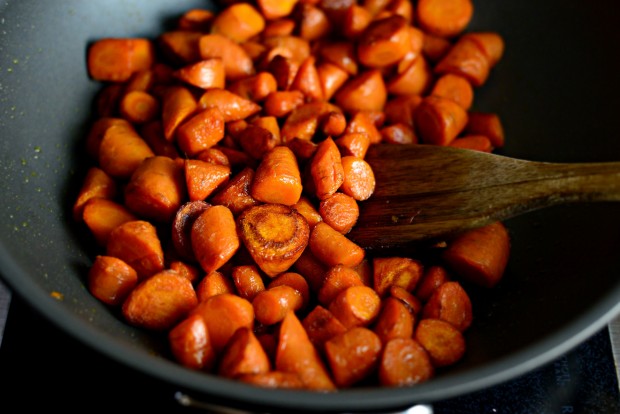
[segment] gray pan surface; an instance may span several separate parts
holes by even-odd
[[[86,168],[81,145],[90,121],[91,103],[101,85],[89,79],[85,69],[85,50],[90,41],[107,36],[155,36],[183,11],[193,7],[212,7],[213,2],[194,0],[100,0],[4,0],[0,5],[0,238],[0,273],[6,284],[59,327],[105,355],[212,402],[272,410],[345,411],[385,410],[462,395],[514,378],[560,356],[599,330],[620,311],[620,204],[575,205],[551,208],[506,221],[513,240],[512,254],[504,280],[492,291],[472,290],[476,321],[467,336],[469,350],[463,361],[426,383],[406,389],[355,389],[319,396],[311,392],[268,391],[184,369],[167,357],[166,341],[128,326],[89,294],[83,281],[96,249],[71,221],[70,208]],[[544,161],[568,162],[620,160],[619,108],[620,86],[620,60],[615,56],[620,48],[620,3],[614,0],[478,1],[470,30],[499,31],[506,39],[506,53],[485,86],[476,91],[474,109],[499,113],[505,126],[507,143],[502,152],[513,157]],[[53,291],[62,294],[60,301],[52,296]]]

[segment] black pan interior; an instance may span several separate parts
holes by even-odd
[[[492,291],[473,289],[476,322],[467,337],[469,349],[463,361],[425,384],[406,389],[358,389],[320,396],[305,392],[266,391],[186,370],[168,359],[164,340],[130,327],[89,295],[83,282],[95,249],[71,222],[70,208],[84,170],[81,144],[89,124],[92,100],[100,85],[87,79],[84,56],[88,43],[104,36],[153,36],[161,32],[179,13],[193,7],[213,7],[215,3],[202,0],[155,0],[55,1],[7,0],[0,5],[0,191],[0,267],[3,279],[14,291],[60,327],[106,355],[214,402],[287,410],[358,411],[381,410],[452,397],[514,378],[564,353],[603,327],[620,309],[620,262],[617,254],[620,243],[620,204],[576,205],[550,208],[507,221],[513,244],[512,255],[504,280]],[[503,154],[539,161],[572,162],[620,160],[617,121],[620,63],[614,56],[620,45],[620,4],[615,1],[548,0],[537,2],[498,0],[491,2],[478,0],[470,30],[499,31],[506,39],[506,53],[485,86],[477,90],[474,109],[499,113],[505,126],[507,142]]]

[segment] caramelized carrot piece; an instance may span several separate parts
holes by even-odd
[[[177,211],[172,221],[171,234],[172,244],[177,254],[183,259],[191,261],[195,261],[195,257],[191,243],[191,229],[194,222],[199,215],[212,205],[202,200],[185,202],[181,205]]]
[[[180,149],[189,157],[193,157],[202,151],[215,145],[223,139],[225,134],[225,121],[224,116],[220,110],[216,107],[209,107],[192,116],[179,126],[176,133],[176,141]]]
[[[310,199],[306,196],[302,194],[298,202],[291,206],[300,213],[306,219],[311,229],[314,225],[323,220],[319,212],[315,207]]]
[[[440,75],[450,73],[465,77],[475,87],[482,86],[486,81],[490,73],[491,63],[478,41],[470,37],[462,36],[457,41],[443,57],[434,67],[434,73]]]
[[[287,91],[282,91],[278,90],[268,94],[263,104],[264,109],[263,111],[265,115],[272,116],[279,118],[283,117],[291,113],[296,108],[300,106],[304,103],[304,96],[302,92],[297,90]]]
[[[245,167],[228,181],[223,187],[215,192],[210,201],[215,205],[223,205],[229,208],[235,217],[248,207],[261,203],[250,195],[250,187],[255,174],[254,170],[248,167]]]
[[[254,65],[252,60],[245,50],[237,43],[231,39],[220,34],[205,34],[199,38],[198,45],[201,59],[221,58],[224,68],[225,76],[227,81],[234,81],[255,73]]]
[[[297,374],[293,373],[277,371],[270,371],[265,373],[251,374],[247,374],[239,376],[238,379],[243,382],[256,386],[271,389],[303,389],[305,386]]]
[[[403,302],[393,297],[387,297],[383,301],[381,310],[372,329],[380,339],[382,344],[386,344],[390,340],[396,338],[412,338],[414,330],[414,316]]]
[[[419,95],[403,95],[401,96],[397,96],[392,98],[386,103],[384,112],[386,119],[386,123],[391,124],[402,123],[412,127],[414,126],[414,115],[417,108],[424,98]]]
[[[261,108],[258,104],[249,100],[243,98],[225,89],[220,89],[215,88],[205,91],[199,99],[198,106],[201,110],[214,107],[217,108],[222,112],[225,122],[227,122],[244,119],[259,112]]]
[[[193,283],[197,281],[201,275],[201,271],[194,265],[180,260],[171,260],[168,266],[171,270],[175,271],[182,276],[189,280]]]
[[[307,58],[311,55],[310,43],[306,40],[296,35],[284,35],[282,36],[273,36],[264,38],[263,41],[264,45],[269,49],[272,54],[275,53],[283,56],[290,60],[295,65],[299,65]]]
[[[175,137],[175,133],[177,128],[196,111],[197,107],[196,99],[188,89],[180,86],[169,88],[164,94],[162,100],[162,123],[164,130],[164,135],[168,141],[172,141]]]
[[[397,285],[392,285],[389,290],[389,296],[398,300],[404,304],[411,313],[415,316],[419,314],[423,307],[423,305],[419,298],[409,291],[402,287]]]
[[[225,85],[225,68],[222,59],[218,58],[209,58],[181,67],[173,72],[173,76],[188,84],[202,89],[217,88],[223,88]]]
[[[361,158],[354,156],[344,156],[342,159],[342,164],[344,175],[344,179],[340,191],[358,201],[363,201],[369,198],[374,192],[376,185],[374,173],[370,164]]]
[[[498,33],[492,32],[472,32],[464,35],[463,37],[473,40],[478,44],[488,59],[491,67],[495,66],[501,59],[503,55],[505,46],[503,38]]]
[[[316,195],[320,199],[324,199],[334,194],[344,182],[344,173],[340,153],[337,146],[332,138],[329,137],[320,143],[311,161],[310,167],[310,171]]]
[[[81,221],[83,210],[85,205],[90,199],[95,198],[114,199],[118,193],[116,181],[101,169],[97,167],[90,167],[87,172],[72,208],[73,216],[74,220]]]
[[[417,12],[418,24],[426,31],[436,36],[451,37],[458,35],[463,31],[469,23],[473,15],[473,4],[471,0],[419,0],[417,6]]]
[[[330,303],[328,308],[332,313],[345,327],[350,328],[361,326],[368,326],[375,321],[379,313],[381,305],[381,300],[378,294],[372,288],[362,285],[360,286],[350,286],[341,291]]]
[[[281,204],[264,204],[247,208],[240,215],[237,220],[241,240],[256,263],[267,275],[271,277],[288,270],[299,257],[307,245],[310,231],[307,223],[303,216],[292,208]]]
[[[422,275],[423,270],[423,266],[420,261],[406,257],[375,257],[373,260],[373,285],[376,292],[381,296],[385,296],[388,292],[389,288],[394,285],[400,286],[409,291],[414,290]]]
[[[510,246],[510,239],[507,229],[500,221],[480,228],[468,231],[452,240],[443,254],[443,259],[448,267],[453,269],[454,273],[473,283],[487,287],[491,287],[497,284],[501,279],[509,258]]]
[[[460,283],[453,281],[446,281],[435,289],[424,306],[423,311],[423,317],[439,319],[443,320],[451,324],[460,331],[463,332],[470,327],[473,319],[472,306],[469,296]]]
[[[87,65],[88,73],[94,80],[101,81],[122,82],[126,81],[136,72],[148,69],[153,65],[155,58],[155,51],[153,45],[149,39],[139,38],[104,38],[96,41],[88,48]]]
[[[201,151],[196,155],[196,159],[207,162],[212,164],[230,167],[231,163],[226,154],[218,148],[211,147]]]
[[[133,127],[121,124],[113,124],[108,127],[103,135],[98,148],[98,159],[100,168],[113,178],[124,179],[129,178],[142,162],[147,158],[154,156],[154,153],[144,140],[138,134]]]
[[[320,58],[323,61],[334,64],[352,76],[358,75],[358,66],[354,44],[351,42],[326,42],[320,45],[318,52]]]
[[[387,100],[387,89],[381,72],[376,69],[365,71],[348,80],[334,95],[334,99],[337,104],[345,113],[350,114],[360,111],[381,111]]]
[[[305,310],[311,300],[310,295],[310,288],[308,283],[304,277],[300,274],[292,271],[288,271],[278,275],[270,281],[268,287],[270,288],[278,286],[285,285],[291,287],[299,292],[302,298],[301,310]]]
[[[173,271],[163,270],[140,282],[129,294],[122,306],[122,313],[124,317],[130,324],[150,330],[161,331],[169,330],[188,315],[198,302],[195,291],[190,281]]]
[[[265,100],[269,94],[277,90],[277,85],[275,77],[270,73],[266,71],[262,71],[254,75],[242,78],[232,83],[226,87],[229,91],[238,95],[245,99],[255,102],[261,102]]]
[[[417,95],[426,94],[432,83],[433,77],[432,68],[423,56],[419,55],[401,72],[394,75],[388,79],[386,87],[388,92],[393,95]]]
[[[463,357],[466,349],[465,339],[460,331],[448,322],[438,319],[433,319],[427,318],[419,321],[415,331],[415,338],[427,352],[430,358],[432,364],[436,367],[443,367],[454,364]]]
[[[331,32],[332,28],[331,22],[323,10],[319,6],[305,2],[300,2],[295,8],[293,14],[297,26],[297,30],[300,37],[308,41],[314,41],[326,37]]]
[[[196,292],[199,302],[202,302],[213,296],[225,293],[236,294],[234,283],[231,279],[219,271],[212,271],[204,276],[198,283],[196,286]]]
[[[360,40],[359,38],[373,21],[373,16],[367,9],[360,5],[353,4],[344,11],[342,32],[345,38],[362,42],[366,40],[363,36]]]
[[[418,143],[418,138],[413,127],[403,123],[397,123],[385,127],[380,130],[381,136],[382,137],[381,141],[385,143],[394,144],[414,144]]]
[[[295,6],[298,2],[298,0],[257,0],[258,7],[259,7],[262,14],[265,18],[269,20],[273,20],[287,16],[292,13]]]
[[[242,2],[233,4],[225,8],[216,15],[211,24],[211,33],[223,35],[238,43],[242,43],[257,35],[262,32],[265,27],[265,20],[261,13],[250,4]]]
[[[428,354],[424,348],[413,338],[396,338],[387,342],[384,347],[380,362],[378,373],[380,384],[384,386],[408,386],[418,384],[427,381],[433,376],[435,371]]]
[[[370,145],[370,138],[368,134],[364,133],[346,133],[336,139],[335,142],[339,149],[342,156],[347,156],[351,155],[360,158],[364,158]]]
[[[270,58],[268,57],[272,54],[281,51],[278,49],[272,49],[265,58],[269,62],[264,65],[266,71],[274,76],[278,90],[290,90],[290,87],[299,69],[299,63],[292,60],[292,58],[281,54],[277,54]]]
[[[230,167],[210,163],[196,159],[185,159],[184,164],[185,179],[187,186],[187,191],[190,201],[201,200],[205,200],[214,192],[227,182],[230,176]]]
[[[218,374],[227,378],[236,378],[243,375],[258,374],[269,372],[271,365],[270,361],[261,344],[250,328],[242,327],[237,330],[230,339],[222,353],[218,369]]]
[[[217,270],[225,264],[237,251],[240,245],[239,239],[237,233],[235,221],[231,211],[225,206],[218,205],[210,207],[201,213],[195,220],[191,229],[191,242],[194,253],[203,270],[207,273]]]
[[[357,56],[360,63],[368,67],[378,68],[392,65],[401,60],[411,49],[411,41],[408,21],[402,16],[394,14],[384,18],[373,20],[363,32],[357,42]]]
[[[124,95],[119,104],[119,110],[122,117],[134,124],[142,124],[155,119],[159,112],[159,102],[152,94],[142,91],[131,91]]]
[[[177,28],[181,30],[192,31],[207,31],[210,27],[211,22],[215,16],[211,10],[196,8],[190,9],[183,13],[179,18],[177,22]]]
[[[256,320],[264,325],[273,325],[282,321],[289,311],[297,311],[302,308],[303,298],[300,292],[292,287],[287,285],[271,286],[257,294],[252,301],[254,309]]]
[[[426,269],[417,286],[415,289],[415,295],[423,302],[427,302],[430,297],[437,288],[451,279],[445,267],[440,265],[433,265]]]
[[[431,95],[444,97],[445,98],[451,99],[466,110],[469,110],[473,103],[474,95],[473,87],[469,81],[463,77],[458,75],[448,73],[438,78],[430,92]]]
[[[138,218],[123,205],[112,200],[101,198],[91,198],[84,204],[82,218],[84,222],[93,235],[98,244],[102,246],[106,246],[110,233],[117,227],[126,222],[135,220]]]
[[[345,332],[333,337],[325,342],[325,354],[336,385],[341,388],[349,387],[367,378],[378,366],[382,345],[380,338],[370,329],[363,327],[355,327]]]
[[[260,35],[264,38],[275,36],[287,36],[292,35],[295,30],[296,23],[292,18],[288,17],[284,17],[276,20],[272,20],[267,22],[263,31]]]
[[[499,115],[495,113],[473,111],[468,114],[468,121],[465,127],[466,134],[482,135],[487,137],[491,143],[492,146],[496,148],[500,148],[504,146],[505,139],[503,126]]]
[[[192,310],[192,314],[198,314],[203,318],[207,326],[211,343],[215,352],[218,357],[222,353],[230,339],[239,328],[252,328],[254,323],[254,311],[250,302],[234,294],[224,293],[223,294],[212,296],[200,303]]]
[[[451,142],[450,146],[466,149],[479,151],[486,152],[491,152],[494,148],[490,140],[487,136],[483,135],[464,135],[466,136],[457,137],[455,140]]]
[[[254,124],[250,124],[242,131],[238,135],[237,140],[244,151],[254,159],[260,160],[269,152],[279,144],[280,140],[278,136],[268,129]]]
[[[206,324],[203,318],[198,314],[190,314],[174,326],[168,333],[168,340],[171,351],[175,359],[182,365],[189,368],[197,370],[211,371],[216,362],[216,357],[215,352],[211,344]]]
[[[313,390],[328,391],[335,390],[336,386],[331,379],[328,371],[317,350],[310,340],[300,321],[293,311],[289,311],[281,323],[279,331],[279,335],[275,361],[275,366],[276,370],[285,372],[296,373],[300,378],[306,389]]]
[[[119,258],[125,262],[137,272],[139,280],[145,280],[154,274],[164,270],[164,255],[160,240],[158,236],[156,228],[149,222],[141,220],[132,220],[124,223],[115,228],[110,234],[106,246],[106,255]]]
[[[232,277],[236,290],[241,297],[250,301],[251,302],[257,294],[265,289],[264,283],[258,268],[254,265],[242,265],[233,267],[232,272]]]
[[[148,145],[153,151],[155,155],[166,156],[170,158],[175,159],[179,157],[179,152],[174,142],[169,141],[165,138],[162,121],[158,118],[140,125],[139,133]]]
[[[338,110],[333,110],[335,111],[330,111],[322,115],[319,119],[319,129],[322,134],[327,137],[332,136],[339,136],[344,133],[347,125],[347,121],[345,116],[342,112]]]
[[[440,61],[447,53],[450,49],[452,45],[450,40],[444,37],[438,36],[433,35],[429,33],[424,33],[423,39],[422,50],[423,55],[429,60],[434,63]]]
[[[347,125],[345,131],[346,134],[357,133],[362,133],[368,136],[370,144],[375,144],[381,142],[381,135],[373,119],[372,112],[366,111],[359,111],[350,117]]]
[[[295,155],[299,162],[305,165],[314,155],[319,145],[312,141],[307,139],[303,139],[296,137],[287,142],[286,145]],[[309,188],[306,188],[307,191]]]
[[[316,258],[309,247],[306,247],[300,256],[293,265],[293,269],[303,275],[308,282],[309,285],[312,292],[318,292],[323,282],[324,274],[328,267]]]
[[[158,48],[166,58],[174,64],[183,65],[194,63],[201,60],[199,44],[199,40],[203,34],[201,31],[193,30],[172,30],[161,33],[158,37],[157,42]]]
[[[310,340],[317,349],[321,352],[324,350],[324,343],[328,340],[335,336],[343,333],[347,331],[347,329],[328,309],[320,305],[316,305],[303,319],[301,322]]]
[[[341,264],[351,267],[358,265],[364,259],[365,255],[364,250],[352,241],[346,238],[347,237],[324,222],[320,222],[315,225],[310,235],[309,244],[311,250],[314,256],[321,262],[329,267]]]
[[[169,222],[175,214],[185,198],[186,190],[183,174],[182,164],[164,156],[154,156],[146,159],[141,163],[132,175],[124,191],[124,200],[127,207],[137,215],[160,222]]]
[[[350,231],[357,222],[359,215],[359,207],[356,200],[352,197],[346,194],[339,192],[337,192],[332,195],[320,201],[319,208],[319,212],[324,222],[328,224],[333,228],[341,233],[346,234]]]
[[[102,255],[98,255],[89,270],[88,275],[88,288],[90,293],[99,300],[111,306],[120,306],[129,293],[138,284],[138,276],[135,270],[122,260],[114,257]]]
[[[290,90],[298,90],[302,92],[306,98],[307,101],[323,100],[323,91],[316,65],[316,59],[312,54],[305,59],[301,63],[290,86]]]
[[[125,92],[124,83],[108,83],[99,91],[95,97],[94,104],[96,116],[97,115],[102,118],[118,116],[118,104],[124,92]]]
[[[322,284],[318,293],[317,297],[320,304],[327,306],[331,303],[340,292],[349,287],[354,286],[362,286],[363,283],[358,273],[352,268],[341,265],[337,265],[328,269],[325,273]]]
[[[468,121],[468,115],[465,109],[451,99],[435,96],[426,96],[415,111],[415,121],[419,134],[420,139],[424,143],[443,146],[448,145],[462,132]]]
[[[276,203],[291,206],[298,202],[302,192],[302,187],[301,174],[294,154],[287,146],[276,146],[265,154],[256,171],[255,176],[250,189],[250,194],[257,200],[267,203]]]

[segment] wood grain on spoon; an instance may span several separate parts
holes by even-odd
[[[423,241],[437,241],[463,231],[515,216],[533,210],[560,204],[580,202],[620,201],[620,162],[584,163],[552,163],[528,161],[477,151],[430,145],[397,145],[383,144],[371,146],[365,158],[374,170],[377,186],[372,196],[360,204],[359,222],[347,236],[366,250],[388,249]]]

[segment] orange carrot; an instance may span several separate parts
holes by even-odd
[[[292,12],[294,7],[298,0],[257,0],[258,7],[259,7],[262,14],[266,19],[270,20],[274,20],[283,17],[288,16]]]
[[[179,157],[179,152],[174,142],[168,141],[165,137],[162,122],[160,118],[155,119],[140,125],[139,132],[142,137],[148,145],[153,151],[155,155],[162,155],[174,159]]]
[[[299,257],[307,246],[310,232],[308,224],[301,214],[292,208],[281,204],[263,204],[247,208],[241,213],[237,220],[241,240],[255,262],[267,275],[271,277],[288,270]]]
[[[461,33],[469,23],[473,15],[473,4],[471,0],[419,0],[417,6],[417,12],[418,22],[424,30],[434,35],[445,37],[452,37]]]
[[[210,27],[210,25],[214,17],[214,12],[206,9],[194,8],[195,9],[190,9],[183,13],[179,18],[177,22],[177,28],[181,30],[190,31],[207,31]]]
[[[471,37],[463,36],[457,40],[457,41],[434,67],[434,72],[440,75],[450,73],[465,77],[475,87],[482,86],[486,81],[490,73],[491,63],[485,52],[480,46],[479,42]]]
[[[301,293],[292,287],[287,285],[281,285],[277,286],[269,287],[267,289],[260,292],[256,295],[252,301],[254,309],[256,320],[264,325],[273,325],[282,321],[289,311],[299,311],[302,307],[303,299]]]
[[[269,152],[280,143],[279,136],[275,135],[272,131],[268,129],[255,124],[251,124],[238,134],[237,140],[244,151],[254,159],[260,160]]]
[[[257,74],[242,78],[234,82],[227,86],[227,89],[233,93],[251,101],[257,102],[261,102],[265,100],[269,94],[277,90],[277,85],[275,77],[270,72],[262,71]]]
[[[385,143],[394,144],[414,144],[418,143],[418,138],[415,132],[414,128],[404,123],[397,123],[384,127],[380,131],[382,137],[381,141]]]
[[[178,126],[191,116],[197,110],[197,104],[196,100],[190,91],[184,87],[179,86],[172,87],[165,92],[162,101],[162,123],[164,130],[164,135],[169,142],[174,139],[176,130]]]
[[[170,61],[175,64],[181,65],[195,63],[201,59],[199,45],[199,40],[203,34],[201,31],[193,30],[172,30],[161,33],[157,38],[157,43],[164,56]]]
[[[222,35],[238,43],[242,43],[257,35],[262,32],[265,27],[265,20],[259,11],[255,9],[251,4],[242,2],[233,4],[225,8],[215,16],[211,24],[211,33]]]
[[[336,139],[335,142],[343,156],[352,155],[363,159],[365,156],[367,151],[370,146],[370,138],[368,134],[355,132],[353,133],[346,133]]]
[[[234,81],[255,73],[254,65],[252,60],[244,49],[237,43],[231,39],[223,35],[222,34],[206,34],[200,37],[198,42],[199,52],[202,59],[220,58],[224,66],[224,72],[227,81]]]
[[[106,255],[119,258],[125,262],[137,272],[139,280],[145,280],[154,274],[164,270],[164,255],[160,240],[155,227],[149,222],[141,220],[132,220],[124,223],[115,228],[110,234],[106,246]]]
[[[340,292],[349,287],[354,286],[362,286],[363,283],[358,273],[352,268],[341,265],[337,265],[329,268],[325,273],[322,284],[318,293],[317,297],[320,304],[327,306],[337,297]]]
[[[182,260],[171,260],[168,266],[171,270],[175,271],[182,276],[189,280],[193,283],[199,280],[199,278],[201,275],[201,271],[194,265],[186,262]]]
[[[293,205],[293,208],[299,212],[306,219],[311,229],[314,225],[323,220],[320,214],[313,204],[311,200],[306,196],[302,194],[298,202]]]
[[[417,55],[403,71],[394,75],[388,79],[386,87],[389,93],[395,95],[416,95],[425,94],[430,87],[433,79],[432,68],[423,55]]]
[[[328,224],[336,230],[344,234],[348,233],[355,225],[359,216],[359,207],[356,200],[352,197],[346,194],[339,192],[337,192],[332,195],[320,201],[319,208],[319,212],[324,222]]]
[[[499,115],[495,113],[473,111],[469,113],[468,121],[465,127],[466,134],[482,135],[487,137],[490,140],[492,147],[499,148],[503,147],[505,139],[504,130]]]
[[[415,295],[423,302],[427,302],[435,290],[444,283],[452,279],[451,278],[446,269],[440,265],[433,265],[426,269],[417,286],[415,289]]]
[[[418,384],[427,381],[433,376],[435,371],[428,354],[424,348],[414,338],[397,338],[390,340],[385,346],[381,358],[378,377],[381,385],[388,386],[405,386]]]
[[[231,211],[225,206],[217,205],[209,208],[202,212],[195,220],[191,229],[191,242],[194,253],[203,270],[207,273],[217,270],[225,264],[237,251],[240,245],[239,239],[237,234],[235,221]]]
[[[342,234],[324,222],[320,222],[315,225],[310,235],[309,244],[311,250],[314,256],[321,262],[329,267],[341,264],[351,267],[357,265],[364,259],[365,255],[364,250],[352,241],[348,239]]]
[[[324,274],[328,267],[316,258],[309,247],[306,247],[300,256],[293,265],[293,269],[303,275],[306,280],[307,280],[312,292],[318,292],[324,280]]]
[[[218,374],[224,377],[231,378],[236,378],[243,375],[258,374],[269,372],[271,365],[270,361],[261,344],[250,328],[246,327],[241,327],[233,334],[222,353],[221,359],[219,363]]]
[[[426,318],[419,321],[415,331],[415,338],[427,352],[434,367],[443,367],[454,364],[463,357],[466,347],[464,338],[461,332],[449,323],[439,319],[430,319]]]
[[[409,291],[414,290],[422,275],[423,270],[423,266],[420,261],[406,257],[375,257],[373,260],[373,285],[376,292],[381,296],[385,296],[388,292],[389,288],[394,285],[400,286]]]
[[[450,146],[460,148],[480,151],[485,152],[490,152],[494,149],[490,139],[484,135],[465,135],[456,138],[455,140],[451,142]]]
[[[106,128],[98,147],[98,159],[100,168],[113,178],[124,179],[129,178],[142,162],[145,159],[154,155],[152,150],[138,134],[133,127],[121,124],[114,124]]]
[[[359,326],[368,326],[374,322],[379,313],[381,304],[381,300],[378,294],[372,288],[362,285],[360,286],[350,286],[341,291],[330,303],[328,308],[341,323],[348,329]]]
[[[357,40],[365,31],[373,20],[373,16],[367,9],[360,5],[353,4],[345,10],[343,20],[343,26],[341,30],[345,38],[353,40]]]
[[[168,336],[171,351],[175,359],[182,365],[191,369],[209,371],[215,366],[216,360],[215,352],[210,341],[209,335],[205,321],[199,314],[191,314],[182,320],[169,331]]]
[[[310,172],[316,193],[316,196],[320,199],[324,199],[334,194],[340,187],[344,181],[344,175],[340,153],[333,139],[330,137],[320,143],[311,161],[310,168]]]
[[[287,146],[276,146],[265,154],[256,171],[255,176],[250,189],[250,194],[257,200],[267,203],[276,203],[291,206],[298,202],[302,192],[301,174],[294,153]]]
[[[471,83],[463,77],[458,75],[448,73],[438,78],[430,92],[431,95],[439,96],[451,99],[466,110],[470,108],[473,103],[474,93]]]
[[[362,201],[368,199],[374,192],[376,184],[374,173],[370,164],[361,158],[354,156],[344,156],[342,159],[342,165],[344,174],[344,178],[340,190],[354,199],[358,201]]]
[[[151,330],[162,331],[169,330],[188,315],[198,302],[194,289],[189,280],[170,270],[163,270],[140,282],[129,294],[122,306],[122,313],[127,322],[133,325]]]
[[[142,124],[155,119],[159,115],[160,106],[159,101],[154,96],[147,92],[137,90],[126,93],[122,98],[119,104],[119,110],[123,118],[134,124]]]
[[[415,111],[415,122],[419,134],[420,140],[424,143],[436,145],[448,145],[462,132],[466,125],[468,120],[468,115],[465,109],[451,99],[435,96],[426,96]]]
[[[455,273],[469,281],[487,287],[491,287],[497,284],[501,279],[508,261],[510,249],[510,239],[507,229],[500,221],[480,228],[468,231],[452,240],[443,254],[444,261]]]
[[[188,84],[202,89],[217,88],[223,88],[225,85],[225,68],[222,59],[218,58],[209,58],[181,67],[173,72],[173,76]]]
[[[250,301],[251,302],[257,294],[265,289],[265,285],[256,265],[241,265],[233,267],[232,272],[232,277],[236,290],[241,297]]]
[[[290,86],[290,90],[298,90],[303,93],[307,101],[323,100],[323,92],[321,83],[316,66],[316,58],[311,55],[301,62],[293,80]]]
[[[186,159],[184,162],[184,169],[185,179],[187,186],[187,191],[190,201],[201,200],[205,200],[213,193],[224,185],[228,180],[230,176],[230,167],[210,163],[196,159]]]
[[[265,115],[278,117],[278,118],[286,116],[296,108],[300,106],[304,103],[304,96],[302,92],[298,90],[286,91],[277,90],[268,94],[263,104]]]
[[[309,303],[311,299],[310,294],[310,288],[308,283],[304,277],[300,274],[292,271],[288,271],[278,275],[269,282],[268,287],[270,288],[278,286],[285,285],[291,287],[299,292],[302,298],[302,303],[301,310],[305,310]]]
[[[447,281],[435,289],[424,306],[422,316],[425,318],[431,318],[444,320],[452,325],[458,330],[463,332],[470,327],[473,319],[472,306],[469,296],[460,283],[453,281]]]
[[[87,65],[89,75],[95,80],[100,81],[123,82],[128,80],[133,73],[150,68],[153,64],[155,59],[155,51],[153,45],[149,39],[139,38],[104,38],[96,41],[88,48]]]
[[[350,117],[344,132],[347,134],[356,133],[362,133],[368,136],[370,144],[375,144],[381,142],[381,135],[374,121],[372,112],[368,111],[359,111]]]
[[[402,287],[397,285],[392,285],[389,290],[389,296],[398,300],[405,305],[412,315],[417,316],[423,308],[423,304],[419,298],[409,291]]]
[[[324,348],[324,343],[331,338],[347,331],[347,328],[327,309],[321,305],[317,305],[302,319],[302,324],[310,340],[317,349],[322,352]]]
[[[195,157],[198,153],[215,145],[224,138],[225,129],[224,122],[225,124],[224,116],[220,110],[216,107],[209,107],[192,116],[177,128],[176,137],[176,141],[179,147],[188,157]]]
[[[372,329],[377,335],[384,345],[394,338],[412,338],[414,330],[414,317],[405,304],[399,300],[393,297],[388,297],[383,301],[381,310]]]
[[[379,70],[374,69],[365,71],[348,80],[334,95],[334,99],[337,104],[345,113],[352,114],[359,111],[381,111],[387,100],[387,89],[381,73]]]
[[[317,350],[310,340],[300,321],[293,311],[289,311],[281,323],[279,331],[279,335],[278,344],[275,361],[275,369],[281,371],[295,373],[299,376],[306,389],[314,390],[327,391],[334,390],[336,387],[331,379],[328,371]]]
[[[214,205],[223,205],[229,208],[235,217],[248,207],[261,203],[250,195],[250,187],[255,174],[254,170],[248,167],[245,167],[225,183],[221,189],[216,190],[210,200]]]
[[[336,385],[341,388],[348,387],[360,382],[370,376],[370,375],[377,367],[382,347],[381,339],[370,329],[363,327],[355,327],[345,332],[333,337],[325,342],[325,354]]]
[[[73,216],[74,220],[78,221],[82,221],[82,215],[85,204],[92,198],[99,198],[112,199],[116,197],[118,191],[116,181],[101,169],[97,167],[90,167],[87,172],[72,208]]]
[[[298,28],[299,37],[309,41],[314,41],[326,37],[332,29],[332,25],[331,22],[321,7],[309,3],[299,2],[294,10],[294,14]]]
[[[199,215],[212,205],[202,200],[198,201],[191,201],[183,203],[176,212],[172,221],[171,234],[172,244],[177,254],[183,259],[195,262],[195,257],[191,243],[191,229],[194,222]]]
[[[361,35],[357,42],[357,56],[360,63],[368,67],[373,67],[377,68],[382,67],[389,66],[398,62],[411,50],[411,45],[410,32],[408,28],[409,22],[402,16],[394,14],[384,18],[376,19],[368,25]]]
[[[164,156],[154,156],[144,160],[133,173],[124,191],[124,198],[125,204],[131,211],[145,218],[160,222],[169,222],[183,202],[186,194],[186,188],[183,176],[183,165],[169,158]]]
[[[102,255],[98,255],[89,270],[88,275],[88,288],[90,293],[99,300],[111,306],[120,306],[129,293],[138,284],[138,276],[135,270],[122,260],[114,257]]]
[[[212,271],[204,276],[196,285],[196,293],[199,302],[202,302],[213,296],[225,293],[236,294],[234,283],[231,279],[219,271]]]
[[[136,220],[137,216],[127,209],[124,205],[108,199],[95,197],[90,199],[83,205],[81,218],[93,235],[95,239],[100,246],[106,246],[110,233],[118,226],[126,222]]]
[[[259,112],[261,108],[258,104],[249,100],[243,98],[225,89],[214,88],[205,91],[199,99],[198,106],[201,110],[214,107],[217,108],[222,112],[225,122],[227,122],[244,119]]]

